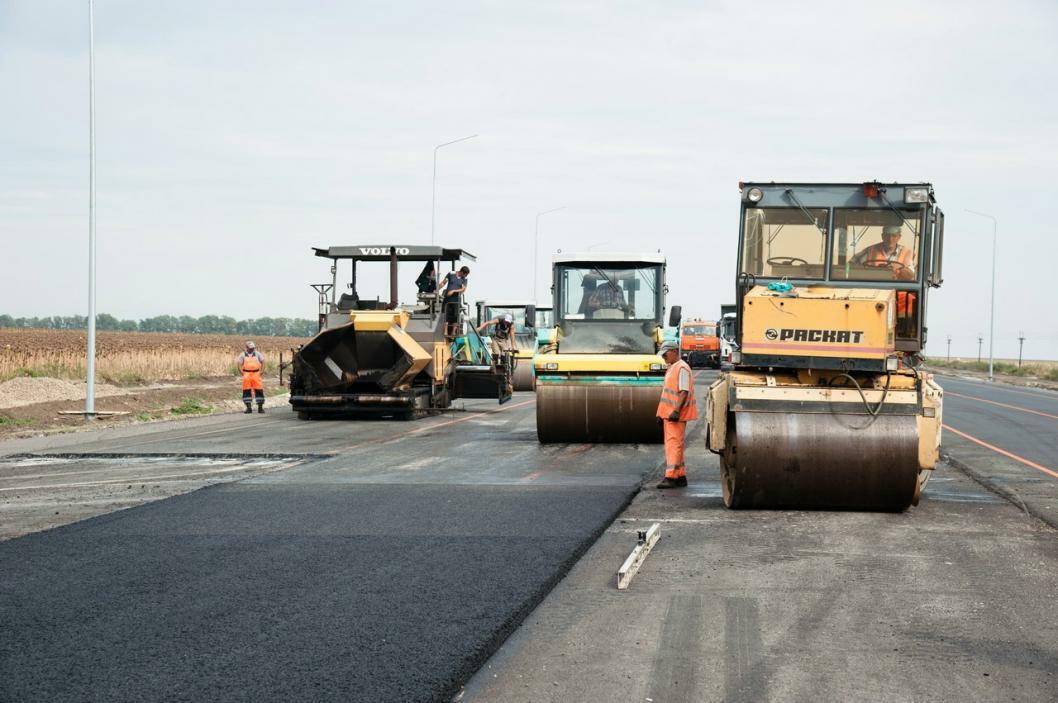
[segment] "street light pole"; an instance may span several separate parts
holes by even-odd
[[[994,324],[995,302],[996,260],[997,224],[997,219],[992,215],[985,213],[967,209],[966,212],[990,219],[993,223],[992,275],[991,298],[990,327],[989,344],[990,342],[989,367],[989,381],[994,381]]]
[[[562,206],[550,210],[538,212],[535,217],[534,240],[533,275],[533,299],[534,303],[539,302],[537,298],[538,268],[538,251],[539,221],[541,216],[565,209],[568,206]]]
[[[947,335],[947,360],[950,364],[951,358],[950,354],[951,338],[952,340],[951,335]]]
[[[433,156],[432,202],[431,205],[431,245],[435,244],[435,216],[436,194],[437,158],[437,153],[440,148],[475,138],[480,135],[476,134],[458,139],[435,146]]]
[[[89,16],[89,158],[89,213],[88,294],[87,345],[85,417],[90,419],[95,416],[95,357],[96,335],[96,282],[95,189],[95,112],[94,89],[94,5],[93,0],[88,1]]]
[[[983,340],[983,335],[979,334],[979,340],[978,363],[982,362],[981,361],[982,348]]]
[[[1018,367],[1021,368],[1022,364],[1023,345],[1025,338],[1024,331],[1019,331],[1019,350]]]

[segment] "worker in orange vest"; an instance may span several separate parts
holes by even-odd
[[[238,356],[238,366],[242,376],[242,391],[246,414],[252,414],[252,401],[256,398],[258,413],[264,413],[264,406],[265,398],[262,379],[262,373],[264,366],[263,356],[257,351],[254,341],[247,341],[245,345],[245,351]]]
[[[664,342],[659,351],[668,365],[661,397],[656,413],[659,422],[663,426],[666,467],[665,477],[656,486],[660,489],[678,488],[687,486],[687,480],[684,460],[686,423],[698,418],[694,389],[693,374],[688,364],[680,358],[678,345],[674,342]]]
[[[868,247],[852,258],[853,262],[859,265],[874,268],[889,268],[895,280],[913,281],[916,277],[911,250],[900,244],[902,229],[901,225],[887,225],[883,228],[880,242]],[[914,293],[903,291],[896,291],[898,335],[913,335],[914,325],[913,321],[916,298]]]
[[[864,266],[875,268],[887,267],[891,269],[894,278],[900,280],[915,280],[915,272],[912,259],[912,251],[899,243],[902,235],[902,227],[898,225],[885,225],[882,230],[881,241],[868,247],[852,258],[853,263]]]

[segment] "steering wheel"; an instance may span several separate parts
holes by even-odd
[[[766,264],[773,266],[798,265],[807,266],[808,262],[805,260],[798,257],[788,256],[780,256],[778,257],[772,257],[767,260]]]
[[[875,261],[867,262],[863,265],[868,268],[890,268],[895,279],[913,280],[914,276],[910,268],[898,261]],[[891,268],[895,265],[897,268]]]

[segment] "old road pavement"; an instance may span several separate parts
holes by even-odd
[[[944,441],[953,461],[940,467],[920,505],[902,514],[788,511],[725,511],[720,504],[717,461],[702,447],[701,422],[691,427],[690,488],[665,494],[651,488],[661,462],[660,446],[537,445],[532,394],[518,394],[510,404],[468,402],[466,410],[414,422],[299,422],[284,410],[263,416],[227,415],[0,443],[0,543],[0,701],[145,700],[588,701],[823,700],[1049,700],[1058,684],[1058,532],[1037,517],[1053,506],[1058,479],[950,431]],[[1043,421],[1058,413],[1047,396],[1007,402],[943,379],[950,393],[944,421],[952,428],[1048,469],[1057,463],[1044,451],[1047,424],[1031,432],[1041,451],[1013,442],[993,418],[980,428],[967,419],[982,411]],[[663,536],[628,591],[615,590],[614,573],[642,528],[660,522]],[[1037,410],[1041,415],[961,399],[955,393]],[[63,518],[68,500],[76,520],[47,530]],[[700,392],[712,376],[700,373]]]

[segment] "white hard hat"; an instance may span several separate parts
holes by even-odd
[[[513,320],[513,316],[509,313],[504,315],[503,319],[507,322],[512,322]]]
[[[245,346],[249,349],[255,349],[255,343],[252,341],[246,341]]]

